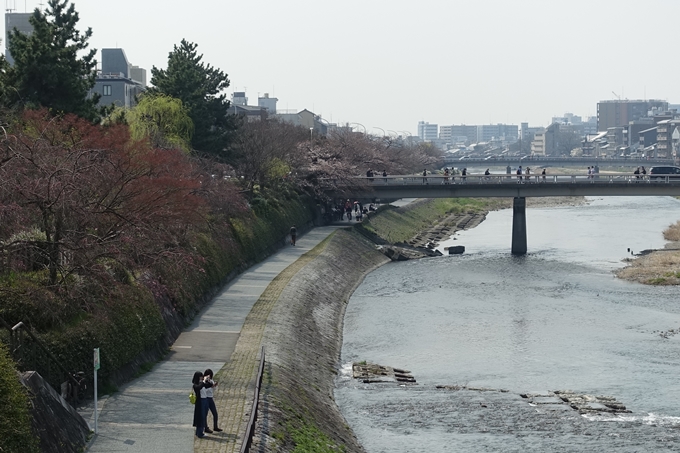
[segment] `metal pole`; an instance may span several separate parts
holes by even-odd
[[[98,385],[97,372],[101,365],[99,348],[94,348],[93,360],[94,376],[94,430],[95,434],[98,434]]]
[[[95,368],[94,375],[94,430],[95,434],[98,434],[98,392],[97,375],[97,371]]]

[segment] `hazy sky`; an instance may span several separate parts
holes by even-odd
[[[680,104],[680,54],[676,51],[680,0],[558,0],[347,0],[339,3],[326,0],[116,0],[75,0],[80,29],[93,28],[91,48],[123,47],[131,63],[145,68],[166,67],[168,52],[183,38],[196,43],[205,61],[228,73],[232,91],[247,91],[251,106],[266,92],[279,99],[279,109],[309,109],[333,122],[361,123],[369,133],[381,134],[380,129],[416,134],[418,120],[443,125],[529,122],[533,126],[546,125],[552,117],[568,112],[584,116],[596,115],[596,102],[618,96],[630,99],[661,99]],[[39,0],[16,0],[17,12],[37,8]],[[12,8],[15,0],[4,0]]]

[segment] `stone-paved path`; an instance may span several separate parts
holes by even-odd
[[[221,292],[194,320],[175,342],[168,357],[143,376],[124,386],[115,394],[100,401],[98,433],[88,447],[88,452],[142,452],[146,453],[231,452],[239,451],[250,410],[263,330],[270,311],[289,279],[322,250],[322,246],[307,254],[331,234],[339,226],[328,226],[314,229],[299,239],[296,247],[288,246],[261,263],[247,270],[224,288]],[[188,400],[193,372],[212,368],[220,385],[216,388],[215,399],[218,410],[221,433],[208,434],[204,439],[195,438],[192,425],[193,407]],[[212,427],[212,418],[210,414],[208,423]]]

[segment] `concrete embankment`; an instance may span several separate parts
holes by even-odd
[[[285,285],[267,320],[263,340],[267,359],[259,407],[257,428],[254,438],[253,451],[266,452],[291,452],[298,446],[315,447],[306,451],[339,451],[364,452],[333,400],[334,380],[336,376],[342,343],[342,327],[345,308],[350,296],[368,272],[389,261],[371,242],[355,232],[341,230],[311,252],[318,254],[286,282],[279,282]]]

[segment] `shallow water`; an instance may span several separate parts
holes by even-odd
[[[336,401],[368,452],[531,451],[680,451],[680,350],[680,307],[677,288],[645,286],[615,279],[612,272],[630,252],[663,246],[662,229],[680,218],[680,203],[673,198],[594,198],[588,206],[533,209],[527,211],[529,255],[517,258],[510,255],[511,211],[492,212],[479,227],[456,236],[455,244],[466,245],[466,255],[388,264],[369,275],[350,300],[346,315],[342,359],[345,366],[336,386]],[[583,416],[565,404],[530,405],[521,393],[544,393],[557,390],[572,390],[583,394],[612,396],[625,405],[633,414]],[[351,362],[362,360],[411,370],[419,385],[400,387],[394,384],[363,384],[350,378]],[[435,385],[451,385],[488,388],[496,391],[440,390]]]

